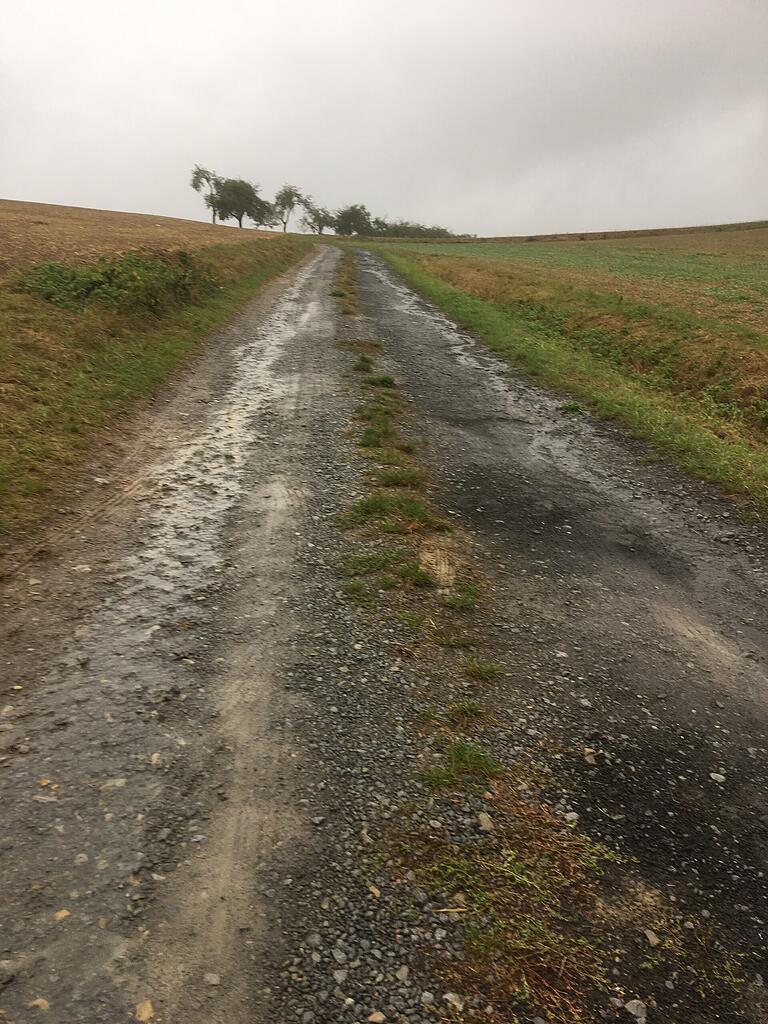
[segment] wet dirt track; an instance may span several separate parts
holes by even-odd
[[[426,955],[435,935],[424,929],[403,934],[397,905],[373,910],[357,892],[360,850],[396,810],[399,782],[413,774],[414,755],[404,729],[414,701],[415,674],[396,655],[400,635],[363,621],[342,600],[335,568],[342,549],[334,518],[360,489],[361,460],[349,435],[356,398],[331,296],[335,251],[323,248],[278,290],[246,309],[147,421],[114,482],[121,498],[94,511],[15,574],[6,587],[0,748],[2,909],[0,1020],[214,1022],[362,1021],[376,1013],[415,1024],[436,1018],[423,996],[439,989]],[[643,449],[616,430],[564,415],[557,399],[516,378],[392,277],[377,256],[358,255],[363,335],[383,341],[386,367],[400,382],[442,505],[484,550],[497,613],[488,628],[531,731],[568,751],[560,761],[583,826],[637,858],[647,882],[674,894],[682,910],[713,915],[754,950],[766,940],[766,568],[763,531],[738,525],[727,504],[670,471],[643,463]],[[711,1019],[668,1007],[648,1012],[650,1020],[763,1020],[759,986],[754,984],[748,1002]]]

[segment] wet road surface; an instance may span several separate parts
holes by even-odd
[[[358,867],[371,835],[395,814],[417,772],[418,752],[406,733],[426,670],[402,664],[398,629],[369,622],[344,602],[336,567],[344,545],[335,517],[362,489],[364,462],[350,437],[357,398],[342,340],[351,334],[383,343],[383,366],[399,383],[441,506],[478,545],[495,598],[488,639],[508,670],[499,699],[526,736],[556,747],[566,789],[584,827],[637,860],[643,880],[688,912],[712,917],[750,952],[766,948],[768,810],[765,803],[768,624],[764,530],[739,524],[726,501],[662,465],[648,465],[643,447],[617,429],[562,413],[561,400],[518,378],[393,277],[378,256],[358,254],[361,317],[351,328],[339,322],[331,294],[337,252],[324,247],[289,279],[244,310],[159,406],[143,414],[110,483],[115,498],[90,508],[6,583],[0,747],[2,910],[0,1020],[214,1022],[296,1021],[435,1020],[425,995],[441,988],[428,954],[435,933],[419,927],[403,937],[404,906],[372,907]],[[651,1021],[765,1020],[753,956],[747,1000],[712,1012],[677,1003],[674,983]],[[403,981],[404,942],[415,957]]]

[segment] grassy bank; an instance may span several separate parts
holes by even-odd
[[[754,269],[756,256],[706,260],[702,255],[637,253],[591,247],[582,254],[550,244],[537,256],[533,246],[470,245],[471,255],[447,255],[445,246],[383,247],[382,254],[411,285],[442,308],[455,322],[479,335],[491,349],[552,387],[575,396],[598,415],[621,420],[637,435],[648,439],[673,456],[687,470],[745,498],[762,517],[768,515],[768,333],[763,331],[760,292],[763,286]],[[713,263],[721,276],[715,281]]]
[[[139,398],[150,395],[193,350],[205,334],[223,322],[265,282],[289,267],[308,251],[309,244],[295,238],[276,238],[212,245],[190,253],[180,250],[123,254],[75,266],[49,260],[9,271],[0,281],[0,356],[3,368],[0,394],[0,535],[6,542],[45,515],[58,496],[66,493],[68,470],[91,448],[99,432]]]

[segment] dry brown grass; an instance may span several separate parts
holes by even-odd
[[[576,233],[545,234],[532,236],[501,236],[472,240],[505,243],[517,243],[526,244],[532,241],[552,242],[572,244],[577,248],[581,242],[620,241],[622,245],[644,247],[677,249],[699,253],[764,253],[768,247],[768,222],[760,221],[741,224],[694,227]],[[462,239],[458,244],[466,244]]]
[[[54,260],[72,264],[91,263],[103,256],[113,256],[126,251],[196,249],[219,243],[230,243],[251,240],[257,235],[276,238],[279,233],[253,230],[166,217],[6,200],[0,200],[0,277],[36,262]]]
[[[661,280],[618,278],[592,270],[580,272],[572,268],[548,268],[506,261],[421,256],[418,261],[428,272],[483,300],[525,310],[527,315],[539,318],[546,309],[556,315],[557,328],[575,339],[589,331],[591,337],[602,335],[609,340],[599,346],[604,353],[615,352],[634,373],[650,372],[660,367],[665,371],[664,386],[673,393],[699,393],[714,381],[729,379],[731,400],[742,405],[768,394],[768,365],[765,341],[736,330],[723,317],[723,303],[694,290],[688,281],[675,286]],[[761,329],[768,338],[768,314],[763,306],[752,311],[750,326]],[[666,310],[672,308],[673,296],[678,299],[680,313],[691,314],[676,322]],[[742,422],[730,425],[730,432],[744,434]],[[752,426],[763,443],[766,428]],[[627,301],[633,299],[648,305],[642,309]],[[686,305],[682,300],[684,294],[691,300]],[[660,343],[665,342],[667,347],[660,353]]]

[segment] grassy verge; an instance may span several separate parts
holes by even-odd
[[[56,263],[41,263],[0,282],[0,356],[3,368],[0,386],[0,534],[7,540],[40,519],[66,490],[66,472],[94,445],[94,438],[134,401],[153,392],[196,347],[203,336],[231,316],[263,283],[286,269],[308,251],[308,246],[296,239],[256,240],[244,243],[212,246],[194,253],[130,254],[75,268]]]
[[[580,398],[595,414],[623,421],[632,431],[670,453],[685,470],[717,484],[733,495],[743,495],[760,517],[768,517],[768,402],[765,377],[765,341],[748,327],[720,325],[689,313],[571,287],[544,286],[540,278],[523,282],[486,260],[480,269],[456,258],[438,258],[383,250],[383,255],[408,283],[437,304],[457,323],[478,335],[493,351],[551,386]]]

